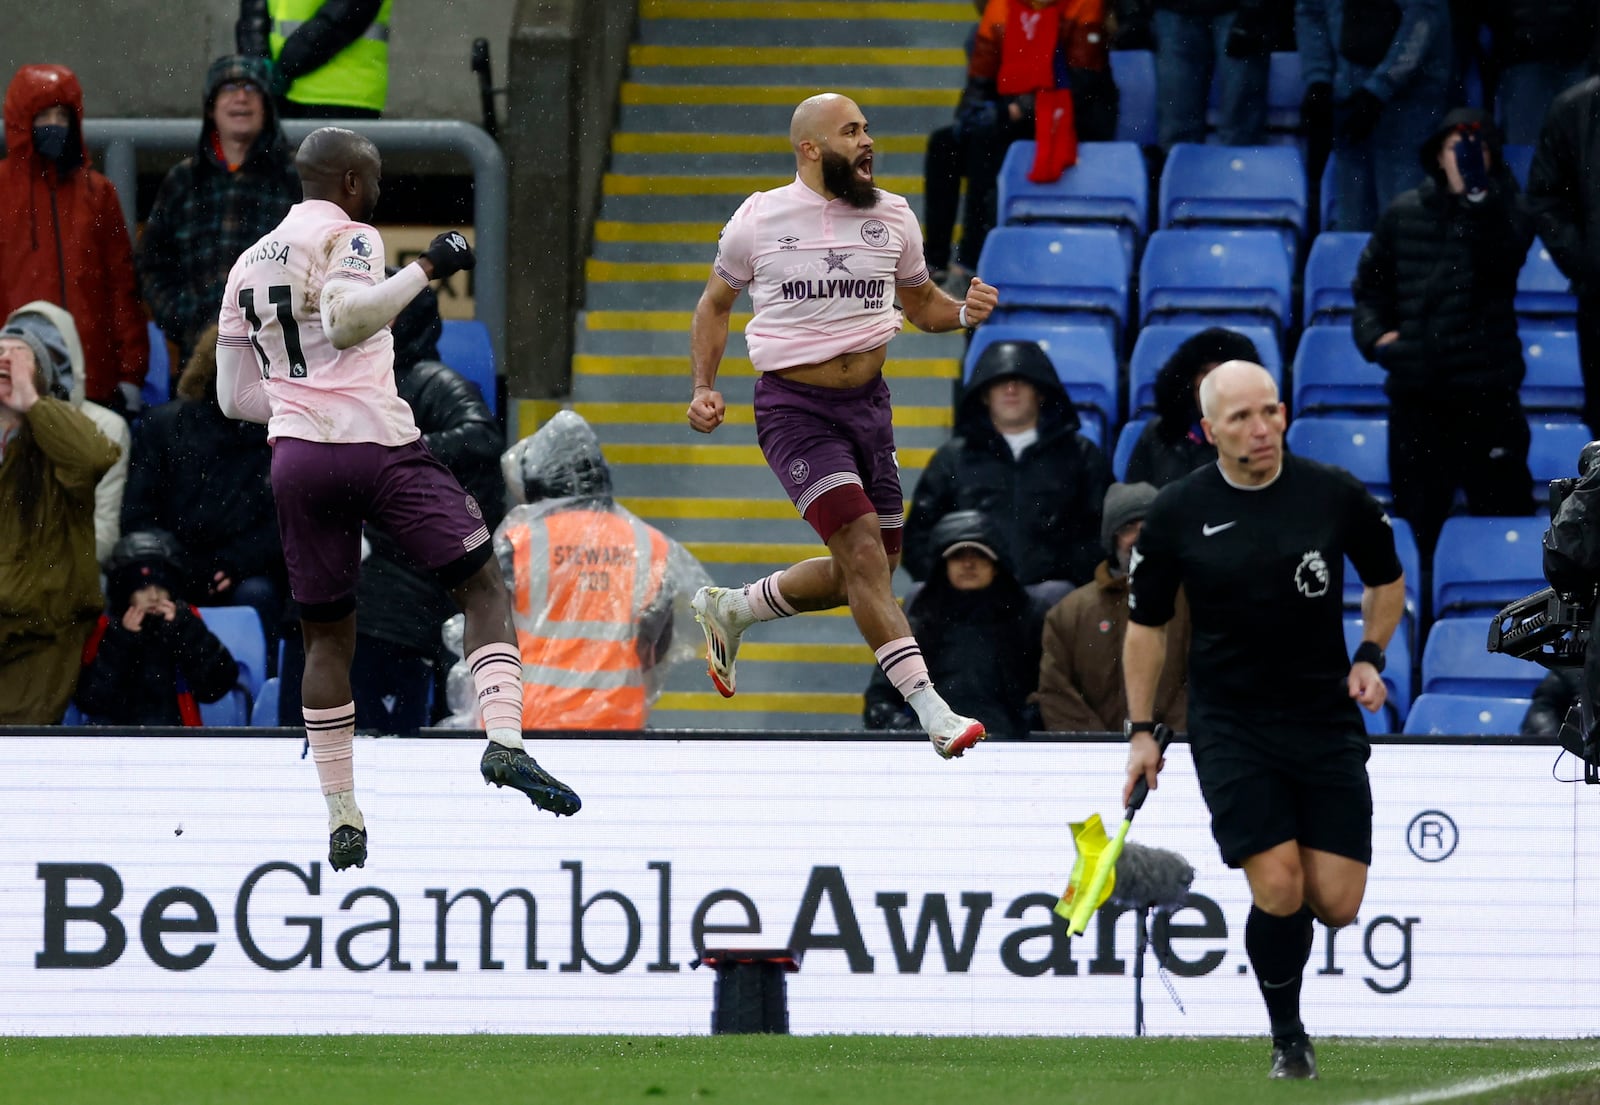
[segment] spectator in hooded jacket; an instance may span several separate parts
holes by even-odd
[[[251,606],[260,617],[272,653],[285,592],[285,569],[270,482],[271,453],[265,425],[229,419],[222,412],[217,398],[216,329],[215,322],[201,337],[178,382],[179,398],[151,409],[141,420],[135,436],[127,490],[121,511],[124,532],[155,529],[173,534],[184,576],[178,592],[206,606]]]
[[[932,545],[932,531],[942,518],[956,510],[978,510],[992,518],[1015,560],[1015,576],[1026,586],[1053,584],[1037,591],[1052,602],[1071,587],[1090,580],[1101,557],[1099,534],[1101,502],[1111,481],[1109,465],[1101,449],[1079,432],[1080,420],[1047,355],[1035,342],[998,341],[983,349],[958,408],[954,436],[937,450],[916,485],[905,525],[904,563],[912,578],[921,581],[937,574],[938,552]]]
[[[1260,354],[1250,338],[1223,327],[1212,327],[1198,332],[1181,342],[1160,370],[1154,383],[1155,416],[1147,424],[1136,441],[1124,475],[1127,483],[1149,483],[1158,489],[1217,459],[1217,448],[1208,440],[1201,426],[1198,391],[1201,380],[1218,365],[1234,359],[1260,364]]]
[[[201,726],[199,704],[216,702],[228,694],[238,680],[238,665],[225,646],[202,621],[198,610],[183,599],[184,575],[174,538],[162,531],[136,531],[120,539],[110,559],[107,576],[108,612],[101,616],[85,648],[75,699],[88,724],[171,726]]]
[[[1499,67],[1496,104],[1505,142],[1517,145],[1535,145],[1549,105],[1560,93],[1587,78],[1600,24],[1600,0],[1504,0],[1485,4],[1487,20],[1492,31],[1494,58]]]
[[[1454,65],[1448,0],[1296,0],[1296,31],[1305,93],[1301,119],[1315,142],[1330,135],[1335,156],[1335,228],[1341,231],[1369,231],[1395,198],[1424,179],[1415,161],[1417,149],[1438,126],[1447,109]]]
[[[240,254],[277,225],[300,196],[300,182],[293,166],[292,153],[278,119],[265,59],[231,55],[212,63],[205,79],[202,128],[196,152],[172,168],[164,178],[142,232],[136,259],[144,296],[164,335],[179,348],[179,363],[187,363],[201,334],[216,321],[229,270]]]
[[[140,390],[148,370],[149,348],[145,315],[139,300],[130,240],[116,190],[107,178],[91,168],[82,138],[83,96],[77,77],[63,65],[25,65],[17,71],[6,93],[4,113],[7,155],[0,163],[0,315],[31,301],[46,300],[64,308],[75,318],[83,351],[85,397],[129,417],[141,409]]]
[[[61,720],[76,684],[84,644],[103,606],[94,535],[95,485],[117,460],[120,450],[65,398],[66,390],[56,375],[53,358],[36,336],[25,331],[0,333],[0,502],[7,505],[0,512],[0,724],[55,724]]]
[[[1389,397],[1389,463],[1395,514],[1410,521],[1426,564],[1458,488],[1464,489],[1472,514],[1525,515],[1533,512],[1532,481],[1527,462],[1530,434],[1518,393],[1525,369],[1513,303],[1518,273],[1533,237],[1533,221],[1515,180],[1501,158],[1498,135],[1488,115],[1474,108],[1453,111],[1420,150],[1429,179],[1390,204],[1363,252],[1353,287],[1356,306],[1352,324],[1357,347],[1386,371],[1385,391]]]
[[[1020,739],[1038,727],[1037,713],[1028,701],[1037,679],[1044,603],[1030,596],[1013,574],[998,525],[980,511],[960,510],[944,516],[934,528],[929,539],[940,560],[936,569],[907,606],[907,618],[927,660],[930,675],[955,710],[982,721],[990,737]],[[920,723],[882,670],[875,669],[864,696],[864,723],[868,729],[917,729]]]
[[[132,438],[128,424],[123,417],[106,407],[86,399],[84,393],[83,351],[74,320],[68,312],[50,302],[41,300],[23,304],[5,320],[4,330],[33,336],[49,358],[56,383],[57,397],[66,399],[90,420],[102,434],[118,448],[119,457],[95,485],[94,519],[96,560],[104,565],[121,533],[120,520],[131,456]]]
[[[1037,699],[1045,730],[1065,732],[1121,732],[1129,714],[1121,668],[1122,647],[1128,621],[1128,573],[1132,552],[1157,489],[1148,483],[1116,484],[1106,492],[1101,533],[1108,557],[1097,567],[1094,580],[1066,596],[1047,613],[1044,627]],[[1166,637],[1166,657],[1156,694],[1154,719],[1182,732],[1186,724],[1186,670],[1190,634],[1187,603],[1180,591]]]
[[[1600,76],[1590,77],[1557,96],[1547,112],[1528,178],[1528,200],[1534,211],[1538,234],[1558,268],[1569,280],[1578,301],[1577,332],[1585,394],[1583,416],[1593,434],[1600,434],[1600,141],[1596,141],[1594,121],[1600,110]]]

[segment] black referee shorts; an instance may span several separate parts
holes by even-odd
[[[1236,868],[1249,858],[1288,841],[1366,863],[1371,863],[1373,806],[1366,764],[1371,751],[1364,732],[1344,722],[1309,722],[1302,719],[1265,721],[1238,717],[1197,717],[1190,713],[1191,748],[1203,797],[1211,814],[1212,831],[1226,865]]]

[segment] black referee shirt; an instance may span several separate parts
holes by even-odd
[[[1212,463],[1165,487],[1151,505],[1132,559],[1130,617],[1134,623],[1158,628],[1171,619],[1179,586],[1186,589],[1193,624],[1189,668],[1191,712],[1338,717],[1351,710],[1346,683],[1350,665],[1342,629],[1344,557],[1349,556],[1364,584],[1374,587],[1395,581],[1402,573],[1386,513],[1357,479],[1342,469],[1287,454],[1278,478],[1268,486],[1249,490],[1230,485]]]

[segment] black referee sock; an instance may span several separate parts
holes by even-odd
[[[1313,917],[1308,907],[1286,917],[1275,916],[1252,904],[1245,929],[1245,947],[1268,1011],[1274,1041],[1286,1041],[1306,1034],[1300,1015],[1300,996],[1304,969],[1308,961],[1313,941]]]

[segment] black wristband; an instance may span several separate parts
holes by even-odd
[[[1386,666],[1386,655],[1384,649],[1375,642],[1365,639],[1357,648],[1352,659],[1352,663],[1358,663],[1363,662],[1371,664],[1379,673],[1383,672]]]
[[[1158,725],[1153,721],[1134,721],[1130,719],[1124,723],[1124,736],[1130,738],[1134,735],[1142,733],[1154,733]]]

